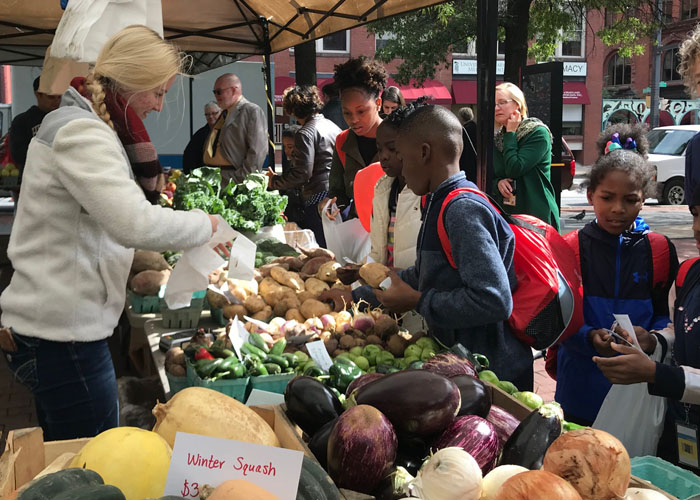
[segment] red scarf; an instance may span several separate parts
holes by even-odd
[[[157,182],[162,171],[155,147],[153,145],[142,121],[133,109],[129,107],[123,97],[109,89],[105,87],[105,104],[110,116],[116,132],[128,156],[132,170],[147,199],[153,204],[157,203],[161,193],[157,188]],[[85,86],[85,77],[75,77],[70,84],[85,98],[92,100],[91,94]]]

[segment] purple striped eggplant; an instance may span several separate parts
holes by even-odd
[[[459,375],[470,375],[474,377],[478,376],[473,364],[468,360],[451,353],[442,353],[434,356],[429,359],[422,365],[422,369],[436,373],[449,378]]]
[[[442,432],[453,420],[460,408],[461,400],[459,389],[453,381],[441,375],[424,370],[407,370],[386,375],[357,389],[354,394],[354,400],[357,404],[373,406],[381,411],[387,417],[398,432],[415,435],[420,437]]]
[[[391,469],[395,461],[398,444],[397,436],[389,420],[377,409],[367,405],[359,405],[349,409],[342,414],[331,431],[328,441],[327,460],[329,474],[338,487],[345,488],[364,493],[370,494]]]
[[[498,457],[499,447],[499,439],[493,426],[485,419],[475,415],[470,415],[456,418],[437,440],[434,446],[435,450],[450,447],[460,447],[469,453],[478,463],[484,475],[488,473],[495,465]]]
[[[518,419],[502,408],[492,404],[487,419],[493,426],[499,438],[499,442],[501,449],[503,447],[520,423]]]
[[[476,415],[487,419],[491,406],[491,399],[490,392],[484,383],[477,378],[469,375],[459,375],[451,378],[452,381],[456,383],[460,391],[461,399],[461,406],[457,416],[472,415]]]

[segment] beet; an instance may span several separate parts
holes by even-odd
[[[370,494],[391,469],[395,460],[398,443],[396,434],[389,420],[377,409],[367,405],[360,405],[351,408],[342,414],[331,431],[328,441],[327,457],[329,474],[338,487],[345,488],[364,493]]]
[[[434,356],[425,362],[422,369],[437,373],[446,377],[453,377],[459,375],[469,375],[474,377],[478,376],[473,364],[468,360],[451,353],[442,353]]]
[[[440,449],[454,446],[464,449],[477,461],[484,475],[488,473],[495,465],[499,450],[499,440],[493,425],[483,418],[475,415],[469,415],[456,418],[437,440],[434,447]]]

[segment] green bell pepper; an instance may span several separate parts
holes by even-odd
[[[212,375],[217,368],[223,363],[224,359],[222,358],[217,358],[213,359],[201,359],[196,362],[195,369],[198,374],[202,379],[207,378]]]
[[[304,376],[317,377],[324,375],[324,373],[322,369],[316,365],[312,365],[308,365],[304,370],[303,374]]]
[[[345,358],[340,358],[335,361],[329,369],[330,380],[330,384],[343,394],[351,382],[363,374],[362,370],[353,362]]]

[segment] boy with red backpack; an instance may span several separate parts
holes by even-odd
[[[583,425],[592,425],[611,385],[593,361],[594,356],[614,357],[617,353],[612,345],[613,339],[608,332],[615,320],[613,314],[628,314],[639,336],[641,347],[648,352],[654,352],[656,337],[647,332],[662,329],[670,322],[666,298],[678,267],[675,247],[665,236],[650,232],[647,224],[638,215],[652,186],[653,171],[645,160],[648,144],[642,127],[620,124],[606,128],[597,142],[601,155],[592,168],[587,193],[589,203],[594,207],[596,218],[581,229],[565,236],[579,258],[583,295],[584,325],[572,336],[559,344],[556,359],[556,400],[563,408],[566,420]]]

